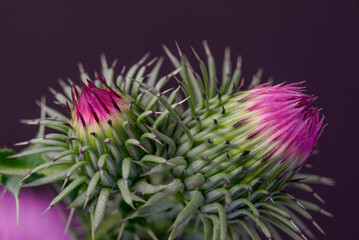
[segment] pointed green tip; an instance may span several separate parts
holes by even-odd
[[[17,198],[19,197],[15,198],[16,208],[16,223],[18,229],[19,226],[19,198]]]
[[[134,218],[139,216],[139,214],[140,213],[136,212],[135,213],[121,220],[120,219],[120,223],[123,223]]]
[[[52,208],[52,205],[48,205],[50,206],[40,215],[42,216],[48,211]]]
[[[136,209],[133,204],[133,202],[130,202],[129,204],[135,211]]]
[[[62,186],[61,190],[63,190],[66,185],[67,182],[69,178],[66,177]]]
[[[177,41],[175,41],[175,44],[178,52],[181,58],[183,55],[183,54],[181,50]]]
[[[30,173],[28,174],[19,181],[22,182],[24,181],[32,175]]]
[[[84,203],[83,209],[85,209],[90,198],[90,195],[88,195],[87,194],[86,199]]]
[[[49,162],[44,169],[44,170],[48,170],[46,169],[55,161],[53,160]]]

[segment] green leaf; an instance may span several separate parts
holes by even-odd
[[[13,175],[22,176],[26,174],[32,169],[40,164],[45,162],[42,157],[38,154],[36,155],[20,157],[10,158],[9,157],[14,155],[15,153],[12,149],[8,149],[4,148],[6,149],[0,149],[0,174]]]
[[[37,147],[33,148],[29,148],[17,154],[11,156],[8,158],[19,158],[35,156],[35,157],[38,156],[43,153],[48,152],[60,152],[67,150],[62,147]]]
[[[0,149],[0,183],[7,191],[11,192],[15,199],[16,207],[17,226],[19,222],[19,192],[22,185],[21,180],[22,176],[28,172],[32,168],[37,164],[42,162],[42,160],[33,156],[29,157],[17,158],[10,159],[7,157],[14,155],[15,153],[13,150],[4,148],[6,149]]]
[[[46,169],[47,164],[48,166],[48,161],[42,157],[40,153],[32,155],[26,156],[14,157],[15,152],[10,149],[0,149],[0,175],[25,177],[23,176],[27,176],[21,180],[23,180],[29,177],[36,172],[40,173],[40,178],[38,182],[28,184],[28,186],[36,186],[46,184],[53,181],[57,180],[55,176],[61,178],[65,177],[64,176],[63,172],[71,166],[72,164],[70,160],[62,161],[58,163],[55,162],[53,165]]]

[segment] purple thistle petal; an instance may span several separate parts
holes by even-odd
[[[310,155],[315,144],[323,130],[324,117],[320,118],[320,109],[315,108],[310,106],[317,98],[303,93],[305,88],[300,86],[301,83],[288,84],[288,85],[281,84],[273,86],[269,86],[266,82],[248,91],[248,95],[239,100],[239,104],[244,104],[247,112],[250,113],[249,121],[255,121],[257,126],[250,135],[246,139],[259,138],[269,140],[271,146],[281,146],[263,159],[267,160],[273,155],[280,154],[282,163],[293,156],[298,165],[303,164]]]
[[[55,240],[71,240],[72,238],[69,233],[64,235],[67,214],[61,209],[60,205],[56,205],[52,209],[42,216],[41,215],[43,211],[47,208],[52,199],[47,188],[33,188],[31,189],[22,189],[20,196],[20,208],[19,227],[16,226],[16,214],[15,201],[11,193],[7,192],[0,200],[0,239],[23,240],[33,239],[40,240],[50,239]],[[4,189],[0,188],[0,192]]]
[[[97,129],[99,124],[103,126],[107,126],[107,121],[111,120],[111,119],[123,122],[124,118],[121,113],[121,107],[127,108],[128,104],[125,102],[125,98],[118,93],[111,89],[101,89],[97,87],[92,81],[87,80],[87,85],[81,81],[81,91],[76,101],[74,90],[72,92],[72,99],[74,103],[74,107],[72,111],[72,116],[74,124],[80,131],[82,126],[85,126],[94,131]],[[101,76],[98,75],[99,79],[104,81]]]

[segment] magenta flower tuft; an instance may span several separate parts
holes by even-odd
[[[72,114],[73,126],[79,133],[82,138],[85,130],[86,133],[97,133],[101,132],[100,127],[105,132],[109,131],[108,123],[116,122],[117,123],[122,123],[126,120],[125,113],[128,108],[128,99],[120,93],[110,88],[104,89],[99,88],[91,81],[87,80],[87,85],[81,82],[81,93],[79,94],[75,86],[72,92],[73,109]],[[99,80],[103,80],[101,76]]]
[[[268,84],[263,84],[248,91],[248,95],[243,98],[239,101],[245,112],[246,120],[250,124],[256,126],[251,134],[247,137],[248,139],[255,138],[259,139],[265,146],[271,150],[267,156],[262,161],[274,156],[281,156],[281,163],[291,158],[295,161],[297,166],[305,162],[310,155],[314,146],[324,129],[323,125],[324,117],[320,118],[320,109],[309,106],[317,98],[303,93],[303,87],[299,87],[300,83],[285,85],[281,84],[273,86],[268,86]]]

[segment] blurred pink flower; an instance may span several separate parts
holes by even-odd
[[[0,200],[0,240],[7,240],[70,240],[72,239],[69,233],[65,235],[64,231],[66,223],[66,215],[59,204],[55,206],[41,217],[41,215],[48,206],[51,200],[52,200],[49,188],[43,187],[42,188],[22,189],[20,195],[20,206],[19,227],[16,226],[16,214],[15,201],[10,192],[6,192],[4,196]],[[0,193],[4,190],[0,187]]]

